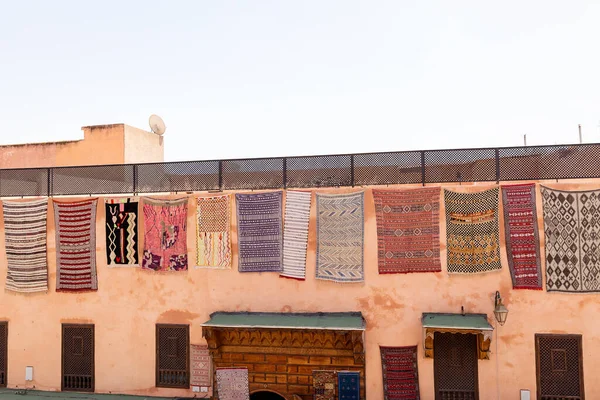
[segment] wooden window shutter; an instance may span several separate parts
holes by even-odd
[[[7,352],[8,326],[8,322],[0,322],[0,387],[7,387]]]
[[[537,400],[557,400],[561,399],[584,400],[585,396],[583,381],[582,342],[582,335],[536,334],[535,339],[536,354]]]
[[[156,324],[156,387],[183,388],[189,388],[190,373],[189,336],[189,325]]]
[[[477,336],[473,334],[449,333],[436,332],[434,338],[434,374],[435,400],[479,400],[478,372],[478,352]]]
[[[94,392],[95,382],[94,371],[95,373],[94,340],[94,325],[74,324],[62,324],[62,346],[61,391]]]

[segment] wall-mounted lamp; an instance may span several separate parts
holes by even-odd
[[[508,309],[506,308],[502,302],[502,299],[500,295],[499,291],[496,291],[495,298],[495,303],[494,314],[497,321],[502,327],[506,321],[508,313]]]

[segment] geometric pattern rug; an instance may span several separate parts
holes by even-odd
[[[44,291],[48,291],[47,244],[47,217],[48,199],[37,200],[24,202],[3,201],[3,209],[6,253],[7,257],[7,270],[6,289],[17,292],[27,293]]]
[[[220,368],[216,370],[217,392],[219,400],[249,400],[249,391],[248,368],[234,368]]]
[[[56,291],[85,291],[98,289],[96,266],[96,223],[97,199],[72,202],[58,202],[53,200],[55,227],[57,267],[56,280]]]
[[[397,347],[386,347],[380,346],[382,364],[384,395],[384,400],[416,400],[420,399],[419,388],[417,362],[417,346]]]
[[[445,196],[446,229],[447,241],[447,265],[448,273],[467,274],[486,272],[500,270],[501,266],[499,248],[498,197],[499,191],[497,187],[492,189],[473,193],[461,193],[444,190]]]
[[[303,280],[305,279],[307,245],[309,228],[309,218],[312,192],[290,191],[286,192],[283,246],[283,270],[280,276],[288,278]]]
[[[230,229],[230,195],[217,195],[219,196],[201,197],[197,198],[196,218],[197,222],[196,230],[197,260],[197,267],[204,267],[222,269],[227,269],[231,268],[231,260],[232,256],[231,252]]]
[[[364,192],[335,195],[317,193],[317,255],[316,278],[344,283],[349,282],[364,282],[363,256],[364,236]]]
[[[106,244],[107,262],[109,266],[139,266],[138,253],[138,227],[139,223],[138,212],[138,203],[136,198],[120,198],[112,199],[106,198],[105,203],[106,233]]]
[[[439,215],[440,187],[432,187],[407,190],[372,189],[376,213],[378,252],[378,265],[380,274],[421,272],[441,272],[439,229]]]
[[[163,200],[143,198],[144,226],[144,253],[142,263],[142,269],[157,271],[184,271],[188,270],[187,247],[187,214],[188,198],[183,198],[171,200]]]
[[[335,371],[327,370],[313,370],[313,380],[314,396],[314,400],[335,400],[335,396],[337,380],[337,376]]]
[[[199,386],[208,387],[212,386],[212,380],[211,359],[207,345],[199,345],[191,344],[191,350],[190,359],[191,363],[190,374],[190,386]]]
[[[236,194],[236,203],[238,232],[239,264],[238,268],[239,272],[282,272],[282,248],[283,244],[282,225],[282,191],[247,194]]]
[[[563,191],[541,187],[543,201],[546,259],[546,291],[571,292],[600,292],[600,191]]]
[[[506,185],[501,187],[502,193],[504,220],[507,257],[513,285],[513,289],[525,289],[542,290],[542,279],[540,259],[539,238],[536,204],[535,184],[524,184],[522,185]]]

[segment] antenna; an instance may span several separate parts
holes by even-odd
[[[525,134],[523,136],[524,144],[525,148],[527,145],[527,135]]]
[[[165,123],[164,122],[160,116],[153,114],[149,117],[149,125],[152,132],[158,135],[162,135],[165,133],[166,127]]]
[[[579,137],[579,142],[581,145],[582,141],[582,133],[581,124],[578,125]]]

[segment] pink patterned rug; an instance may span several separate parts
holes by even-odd
[[[216,370],[217,389],[218,399],[221,400],[249,400],[248,368],[220,368]]]

